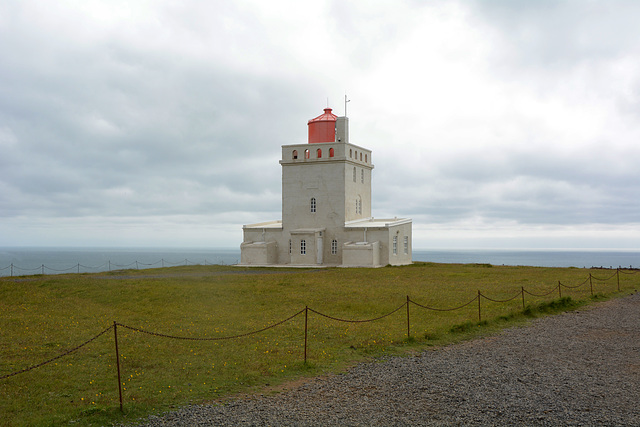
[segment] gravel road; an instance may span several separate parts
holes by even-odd
[[[522,425],[543,426],[640,426],[640,292],[630,296],[599,303],[576,311],[534,320],[530,326],[505,330],[498,335],[427,351],[415,357],[391,357],[380,361],[360,364],[345,373],[327,378],[309,380],[293,390],[270,396],[257,396],[229,402],[223,405],[194,405],[159,417],[152,416],[145,421],[147,426],[344,426]]]

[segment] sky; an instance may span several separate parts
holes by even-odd
[[[307,139],[307,121],[321,114],[327,105],[343,116],[347,94],[351,142],[373,150],[373,216],[413,218],[413,249],[530,248],[640,249],[640,29],[640,1],[551,0],[383,1],[234,1],[156,0],[62,1],[5,0],[0,3],[0,246],[77,246],[238,248],[242,239],[242,225],[281,218],[281,145],[304,143]]]

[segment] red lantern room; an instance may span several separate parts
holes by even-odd
[[[316,143],[335,142],[337,116],[331,113],[332,108],[324,108],[324,114],[308,121],[308,143]]]

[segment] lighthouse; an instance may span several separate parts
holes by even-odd
[[[283,145],[280,163],[282,170],[282,219],[247,225],[243,225],[243,241],[241,245],[241,265],[268,266],[280,265],[297,266],[310,266],[377,267],[387,265],[403,265],[412,263],[412,220],[408,218],[376,219],[372,217],[371,203],[373,162],[371,150],[349,142],[349,118],[334,115],[331,108],[325,108],[322,114],[308,121],[308,140],[306,144]]]

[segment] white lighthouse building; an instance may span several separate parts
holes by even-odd
[[[349,142],[348,117],[337,117],[327,107],[323,114],[308,121],[308,144],[282,145],[282,220],[243,225],[243,242],[241,246],[241,265],[266,266],[280,265],[311,266],[375,267],[387,265],[403,265],[412,263],[412,220],[408,218],[374,219],[371,211],[372,154],[370,150]]]

